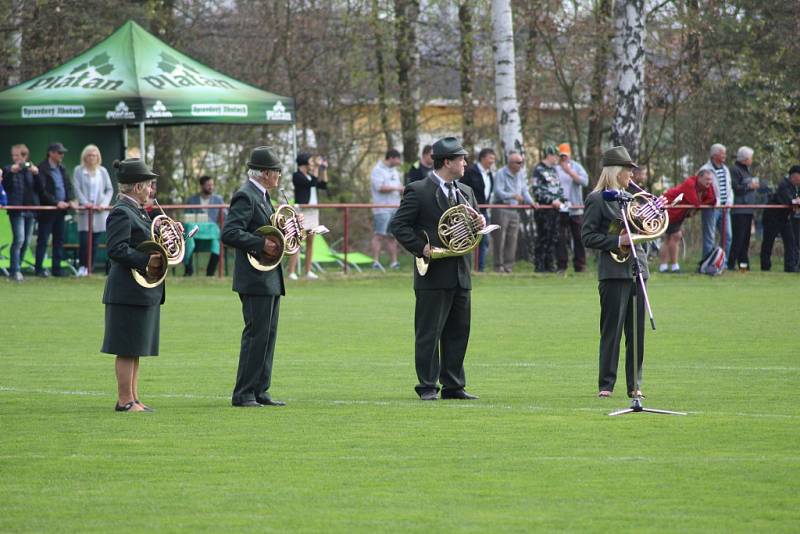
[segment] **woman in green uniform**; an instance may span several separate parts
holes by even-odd
[[[128,412],[153,411],[139,401],[138,386],[139,357],[144,356],[157,356],[159,351],[160,306],[164,301],[164,283],[148,289],[135,281],[131,270],[136,269],[150,277],[156,277],[165,267],[160,253],[136,250],[138,245],[151,239],[151,219],[143,207],[151,192],[151,183],[157,176],[139,159],[131,158],[115,164],[119,186],[118,198],[107,219],[107,251],[111,264],[103,296],[105,307],[105,334],[101,352],[116,355],[116,375],[118,387],[118,399],[114,410]]]
[[[637,298],[637,342],[638,377],[634,377],[633,330],[633,293],[635,281],[632,267],[633,257],[632,253],[623,264],[612,259],[610,252],[630,243],[630,236],[608,231],[611,223],[622,219],[618,202],[605,200],[602,194],[604,190],[626,191],[632,175],[632,169],[637,167],[623,146],[610,148],[603,156],[603,170],[595,188],[586,198],[583,224],[581,232],[582,241],[585,247],[599,250],[598,273],[601,311],[600,320],[601,337],[599,351],[599,397],[611,397],[616,380],[621,338],[624,329],[626,340],[626,379],[628,396],[642,397],[638,387],[641,377],[644,349],[644,298]],[[639,264],[644,280],[648,278],[649,273],[643,248],[637,244],[637,253],[640,259]]]

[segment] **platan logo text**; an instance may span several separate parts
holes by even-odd
[[[163,52],[160,54],[161,60],[157,66],[163,72],[160,74],[142,77],[142,79],[156,89],[181,88],[202,86],[236,90],[237,88],[230,82],[224,79],[210,78],[202,75],[198,70],[187,64],[180,61],[172,55]]]
[[[157,100],[152,107],[152,109],[146,111],[146,119],[165,118],[170,118],[174,115],[166,107],[161,100]]]
[[[120,101],[116,106],[114,110],[106,112],[106,119],[111,120],[130,120],[135,119],[135,112],[130,111],[128,107],[124,101]]]
[[[193,104],[191,108],[191,116],[226,116],[247,117],[248,113],[248,106],[245,104],[215,104],[210,103],[206,104]]]
[[[266,111],[266,119],[273,121],[291,121],[291,113],[287,111],[285,107],[280,100],[273,107],[271,111]]]
[[[116,80],[108,77],[115,68],[110,62],[111,58],[105,51],[92,58],[87,62],[81,64],[74,68],[66,75],[56,75],[43,77],[35,81],[26,90],[74,88],[115,91],[123,84],[123,80]]]
[[[21,109],[21,116],[25,119],[50,118],[80,118],[85,116],[85,107],[82,105],[35,105],[31,106],[23,106]]]

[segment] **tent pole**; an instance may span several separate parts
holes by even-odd
[[[123,151],[122,149],[121,159],[125,159],[127,157],[128,143],[129,143],[127,125],[123,125],[121,134],[122,138],[122,145]]]
[[[292,137],[293,157],[293,161],[295,161],[296,163],[298,151],[297,150],[297,132],[296,123],[292,123]]]
[[[140,156],[142,161],[146,163],[146,157],[145,134],[145,126],[144,122],[140,122],[139,125],[140,149]]]

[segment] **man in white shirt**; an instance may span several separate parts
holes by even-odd
[[[372,204],[383,204],[396,206],[400,204],[401,193],[404,188],[398,169],[401,162],[401,154],[395,149],[389,149],[386,153],[384,159],[376,164],[371,173]],[[373,269],[383,269],[380,261],[381,243],[385,243],[390,255],[390,268],[395,269],[399,268],[397,257],[397,243],[389,231],[389,223],[397,207],[373,207],[373,235],[371,244],[373,259]]]

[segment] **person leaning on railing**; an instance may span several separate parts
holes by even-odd
[[[771,256],[775,237],[780,233],[784,247],[784,272],[798,272],[798,251],[796,238],[792,222],[792,216],[800,210],[800,200],[798,188],[800,184],[800,165],[795,165],[789,169],[788,174],[782,179],[774,193],[770,196],[769,204],[791,206],[784,209],[777,208],[764,210],[763,221],[763,237],[760,254],[761,271],[767,271],[771,270]]]

